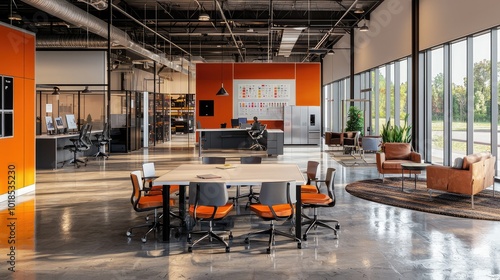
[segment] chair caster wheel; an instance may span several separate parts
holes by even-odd
[[[269,248],[267,248],[266,251],[267,254],[270,254],[271,253],[271,249]]]
[[[229,253],[230,251],[230,247],[226,247],[225,250],[226,253]]]
[[[132,235],[131,231],[127,231],[126,234],[127,237],[133,236]]]
[[[250,243],[249,238],[245,238],[244,243],[249,244]]]
[[[336,230],[340,229],[340,224],[337,224],[335,227],[335,229],[338,229]]]
[[[141,240],[144,244],[145,243],[147,242],[147,238],[146,237],[142,237]]]
[[[307,241],[307,236],[308,235],[304,234],[302,239],[305,241]]]
[[[300,243],[298,243],[297,246],[298,249],[302,249],[302,244]]]
[[[147,221],[149,221],[150,217],[149,219],[149,216],[146,216],[145,219]]]
[[[192,247],[188,247],[188,252],[192,252]]]
[[[228,240],[233,240],[233,236],[231,232],[228,237],[230,239]]]

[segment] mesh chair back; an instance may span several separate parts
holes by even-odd
[[[260,157],[241,157],[240,159],[240,163],[243,164],[261,164],[262,160],[262,158]]]
[[[312,161],[308,161],[307,164],[307,168],[306,172],[307,176],[307,184],[308,184],[312,183],[310,182],[316,180],[317,176],[317,171],[319,163],[320,162]]]
[[[332,204],[329,206],[334,206],[335,204],[335,203],[334,182],[336,170],[335,168],[328,168],[326,174],[325,180],[325,184],[326,184],[329,197],[332,199]]]
[[[152,177],[156,176],[155,168],[154,163],[144,163],[142,167],[143,167],[143,176],[146,177]]]
[[[223,157],[203,157],[202,159],[202,163],[205,164],[225,164],[225,158]]]
[[[134,208],[135,208],[141,196],[141,192],[143,188],[142,177],[141,171],[137,170],[130,173],[131,181],[132,182],[133,190],[131,198],[131,202],[134,206]]]
[[[295,189],[291,192],[291,185],[295,185],[295,182],[283,181],[277,182],[263,182],[260,191],[259,200],[261,204],[270,206],[280,204],[288,204],[296,202]]]
[[[189,189],[189,204],[193,205],[204,206],[209,206],[216,207],[223,206],[227,203],[228,199],[228,194],[227,189],[225,183],[213,182],[190,182]]]

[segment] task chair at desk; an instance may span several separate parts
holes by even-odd
[[[89,124],[85,124],[81,130],[78,138],[73,138],[69,139],[73,144],[64,146],[64,148],[73,152],[73,158],[68,163],[73,164],[78,168],[80,167],[79,163],[83,163],[86,167],[87,159],[83,160],[77,158],[77,153],[89,150],[92,145],[92,143],[89,137],[90,135],[92,126]],[[62,162],[62,167],[64,166],[66,162]]]
[[[249,130],[248,133],[252,140],[252,144],[250,148],[252,150],[260,150],[258,151],[266,150],[266,146],[263,145],[258,141],[264,137],[264,132],[266,131],[267,125],[261,125],[260,128],[260,130]]]
[[[105,151],[105,146],[109,144],[112,139],[111,140],[110,133],[110,128],[109,123],[105,123],[102,133],[96,135],[96,145],[98,149],[98,152],[93,156],[96,158],[100,157],[104,157],[109,158],[109,156]]]

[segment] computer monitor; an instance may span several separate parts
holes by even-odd
[[[247,118],[245,117],[241,117],[237,119],[239,120],[238,121],[241,127],[242,124],[246,124],[247,122]]]
[[[45,116],[46,127],[47,131],[48,134],[52,134],[54,132],[55,128],[53,122],[52,117],[48,116]]]
[[[239,124],[239,119],[231,119],[231,127],[234,128],[239,127],[240,123]]]
[[[72,114],[67,114],[66,117],[66,121],[68,130],[77,130],[78,128],[75,120],[75,116]]]
[[[55,119],[54,117],[55,125],[59,133],[63,131],[64,129],[64,125],[63,121],[61,117],[56,117]]]

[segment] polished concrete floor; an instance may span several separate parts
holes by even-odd
[[[171,142],[128,154],[112,154],[108,160],[90,160],[86,167],[76,168],[67,165],[64,169],[37,172],[36,194],[26,195],[18,199],[17,215],[34,210],[32,223],[16,229],[18,239],[26,238],[16,248],[15,273],[8,271],[8,258],[3,248],[0,258],[0,279],[265,279],[500,279],[500,222],[463,219],[424,213],[374,203],[351,196],[343,189],[347,183],[362,179],[379,177],[374,167],[344,167],[332,160],[322,148],[309,146],[285,147],[285,155],[268,158],[263,162],[278,162],[295,163],[305,170],[307,160],[320,161],[320,177],[324,176],[327,167],[337,168],[335,187],[337,203],[333,209],[322,209],[321,217],[338,219],[342,226],[336,239],[330,230],[319,228],[311,233],[300,250],[294,243],[279,237],[274,251],[267,255],[265,237],[245,247],[244,238],[246,233],[267,227],[267,223],[260,220],[240,207],[231,216],[225,225],[232,228],[234,236],[230,253],[225,253],[223,247],[205,242],[191,253],[187,252],[186,236],[172,237],[171,243],[161,243],[152,234],[146,244],[140,241],[141,232],[128,239],[125,233],[129,226],[144,222],[144,213],[135,213],[130,204],[131,186],[129,172],[140,169],[143,162],[155,162],[158,174],[180,164],[199,161],[196,150],[184,141],[186,136],[179,136]],[[290,224],[279,224],[278,229],[289,230]],[[21,207],[31,203],[34,207]]]

